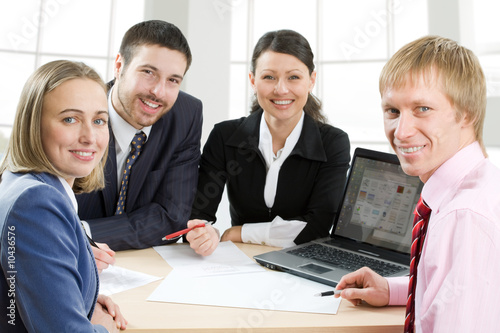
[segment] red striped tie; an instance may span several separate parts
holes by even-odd
[[[429,217],[431,212],[431,210],[421,197],[416,207],[414,214],[414,222],[412,232],[411,259],[410,266],[410,276],[406,309],[406,314],[404,332],[414,332],[415,309],[414,308],[415,305],[414,296],[417,279],[417,269],[427,229]]]

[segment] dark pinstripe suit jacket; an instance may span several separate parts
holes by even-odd
[[[181,91],[172,109],[153,125],[147,142],[134,166],[130,178],[128,195],[126,201],[126,214],[114,216],[118,197],[115,140],[110,127],[109,153],[105,169],[106,186],[104,190],[77,196],[80,218],[90,224],[94,241],[107,243],[113,250],[121,250],[133,248],[143,248],[165,244],[161,239],[165,235],[186,227],[197,184],[202,124],[202,101]]]

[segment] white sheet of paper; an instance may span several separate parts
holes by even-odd
[[[109,295],[138,287],[161,279],[161,277],[154,276],[116,266],[110,266],[107,269],[103,270],[99,276],[100,284],[99,293],[109,296]]]
[[[180,271],[183,269],[174,269],[151,295],[147,300],[152,301],[191,304],[272,310],[329,314],[336,314],[342,299],[331,297],[316,297],[315,294],[333,289],[333,287],[318,283],[285,273],[269,271],[249,273],[236,275],[224,275],[186,278]]]
[[[229,241],[227,242],[221,242],[213,253],[209,256],[204,257],[197,254],[186,244],[171,246],[158,246],[154,248],[166,262],[180,274],[191,277],[209,276],[258,272],[263,272],[265,269],[251,259],[244,253],[233,243]]]

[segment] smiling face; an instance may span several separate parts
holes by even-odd
[[[422,75],[413,83],[408,77],[405,85],[401,87],[389,87],[382,94],[382,108],[384,112],[384,121],[385,133],[398,157],[405,173],[414,176],[418,176],[425,183],[439,167],[461,149],[475,141],[474,129],[470,122],[465,119],[457,120],[457,112],[447,96],[442,92],[440,78],[432,71],[425,79]]]
[[[310,75],[307,66],[294,56],[287,54],[270,51],[266,51],[261,54],[256,63],[255,72],[249,74],[251,84],[256,94],[258,102],[265,112],[265,116],[268,123],[288,123],[294,126],[300,119],[304,106],[307,101],[309,92],[313,89],[316,77],[316,71]]]
[[[107,104],[106,93],[101,85],[91,79],[72,79],[63,83],[45,95],[43,103],[41,121],[41,134],[43,150],[55,169],[61,173],[68,183],[72,186],[75,178],[81,178],[87,176],[98,165],[106,150],[109,137]]]
[[[122,118],[138,130],[153,124],[171,109],[177,98],[182,80],[186,70],[187,63],[185,55],[178,51],[155,45],[143,45],[137,47],[133,57],[125,68],[124,59],[118,54],[115,64],[115,84],[112,94],[112,102],[115,109]]]

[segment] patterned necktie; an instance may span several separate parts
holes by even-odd
[[[414,296],[417,279],[417,268],[420,258],[422,248],[424,242],[431,210],[421,197],[416,207],[414,214],[414,222],[412,232],[411,259],[410,266],[410,277],[408,291],[408,295],[406,307],[406,314],[404,332],[414,332],[415,308],[414,310],[415,303]]]
[[[127,158],[123,174],[122,179],[119,196],[119,201],[118,199],[115,215],[119,215],[124,213],[127,194],[128,185],[130,177],[132,165],[134,164],[138,157],[143,147],[146,138],[146,134],[141,131],[140,133],[136,133],[131,143],[131,150]]]

